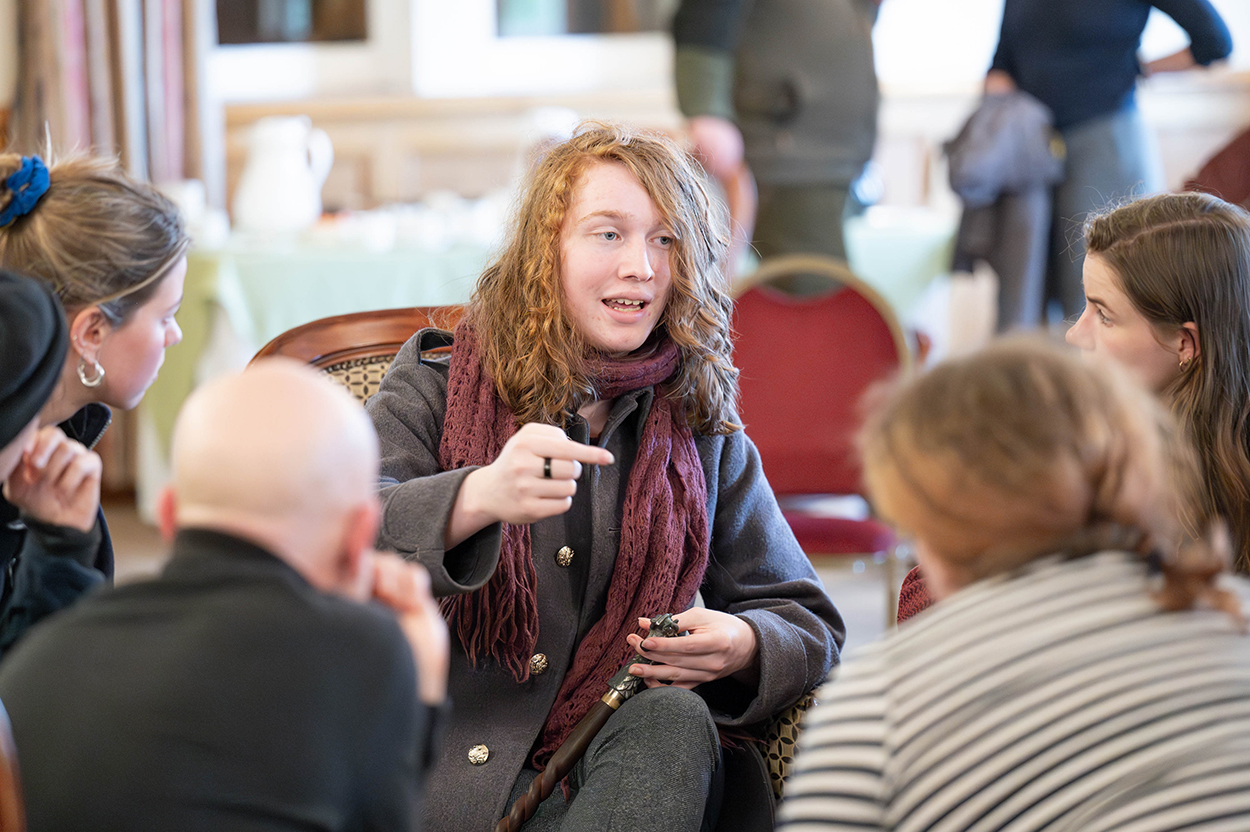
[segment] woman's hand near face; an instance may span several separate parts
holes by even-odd
[[[556,426],[531,423],[522,426],[508,441],[494,462],[469,474],[462,484],[448,522],[444,546],[449,549],[491,523],[528,524],[569,511],[584,464],[608,465],[614,461],[611,453],[604,449],[572,441]],[[549,478],[544,475],[547,459],[551,460]]]
[[[631,666],[631,673],[643,679],[648,687],[668,684],[689,689],[699,684],[732,675],[747,685],[758,683],[758,645],[754,630],[744,620],[724,612],[694,607],[674,617],[686,635],[671,638],[628,636],[627,641],[638,653],[657,662],[652,665],[636,664]],[[650,625],[649,619],[639,618],[639,626],[646,631]]]
[[[74,528],[88,533],[95,525],[99,507],[102,466],[100,457],[79,443],[70,439],[57,426],[46,426],[38,432],[33,447],[27,452],[4,486],[4,496],[30,517],[47,524]]]

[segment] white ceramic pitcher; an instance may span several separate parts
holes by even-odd
[[[323,130],[313,127],[309,116],[270,116],[259,119],[250,130],[247,162],[235,193],[232,206],[234,227],[241,232],[276,233],[297,232],[313,225],[321,214],[321,190],[333,161],[333,148],[329,137]]]

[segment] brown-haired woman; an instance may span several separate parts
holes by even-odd
[[[504,251],[482,276],[447,362],[421,353],[454,342],[449,333],[421,332],[403,348],[369,407],[381,439],[384,512],[381,542],[426,564],[450,621],[453,657],[449,688],[456,705],[442,756],[428,785],[430,828],[487,829],[502,816],[634,651],[644,651],[657,665],[630,665],[648,686],[614,713],[570,778],[540,809],[533,828],[695,830],[716,814],[722,754],[717,728],[744,735],[793,702],[825,674],[842,641],[842,623],[790,532],[761,473],[758,455],[737,424],[729,328],[731,305],[720,274],[729,238],[725,214],[695,162],[667,139],[607,125],[589,125],[545,155],[530,176]],[[771,827],[771,797],[739,784],[729,791],[756,813],[759,827]],[[648,617],[672,611],[687,636],[640,639]],[[729,821],[752,829],[750,817],[734,809]],[[756,753],[751,742],[739,742],[738,752]]]
[[[1066,339],[1096,359],[1110,359],[1121,365],[1170,407],[1200,456],[1201,485],[1183,516],[1190,534],[1197,536],[1216,517],[1225,519],[1232,536],[1235,569],[1250,573],[1250,213],[1207,194],[1185,193],[1147,197],[1091,217],[1085,225],[1086,249],[1083,277],[1086,307]],[[900,606],[900,622],[931,603],[918,569],[907,576]]]
[[[1216,517],[1224,517],[1232,534],[1237,570],[1250,573],[1250,213],[1205,193],[1159,195],[1130,203],[1086,221],[1085,310],[1066,338],[1095,357],[1107,357],[1121,364],[1167,403],[1194,443],[1201,460],[1203,487],[1188,523],[1195,532]]]
[[[0,651],[8,648],[33,622],[69,604],[90,588],[112,578],[114,553],[99,505],[99,481],[67,481],[65,460],[96,444],[111,419],[108,406],[133,409],[156,377],[166,349],[182,338],[174,317],[181,300],[189,240],[175,206],[152,188],[127,176],[114,161],[78,156],[46,165],[41,157],[0,154],[0,266],[48,283],[62,302],[68,322],[70,346],[57,388],[41,413],[38,441],[6,483],[0,507],[0,572],[6,575],[0,612]]]
[[[782,829],[820,830],[1069,830],[1137,832],[1247,828],[1250,820],[1250,645],[1236,595],[1250,591],[1246,580],[1226,577],[1227,545],[1185,544],[1177,507],[1197,476],[1191,452],[1159,403],[1115,367],[1098,365],[1043,341],[1008,341],[943,365],[895,389],[873,412],[863,433],[865,479],[877,509],[912,535],[930,590],[942,601],[917,620],[847,658],[808,715],[782,813]]]

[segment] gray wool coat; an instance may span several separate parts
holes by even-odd
[[[506,800],[538,737],[578,643],[602,613],[617,552],[626,473],[631,466],[654,391],[647,389],[618,397],[598,442],[615,454],[614,466],[586,466],[570,512],[531,525],[532,550],[537,576],[540,627],[536,652],[546,658],[546,668],[521,684],[489,658],[472,667],[453,634],[449,692],[453,705],[441,755],[427,783],[427,830],[490,830],[507,811]],[[695,438],[707,481],[711,552],[700,595],[707,607],[739,616],[754,629],[759,645],[760,682],[756,690],[726,678],[699,687],[718,725],[751,728],[765,722],[824,680],[845,637],[843,623],[782,516],[761,469],[757,451],[744,432]],[[402,348],[368,407],[380,438],[383,515],[380,545],[422,562],[430,571],[436,595],[470,592],[482,586],[492,574],[500,554],[501,525],[493,524],[450,550],[443,549],[444,529],[462,480],[472,469],[440,471],[438,453],[446,406],[447,364],[443,361],[421,361],[421,350],[451,343],[448,334],[425,329]],[[588,426],[579,417],[568,426],[569,437],[589,443]]]

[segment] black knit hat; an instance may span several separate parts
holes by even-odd
[[[68,328],[60,302],[52,291],[41,281],[0,270],[0,447],[7,445],[33,420],[51,395],[60,378],[68,348]]]

